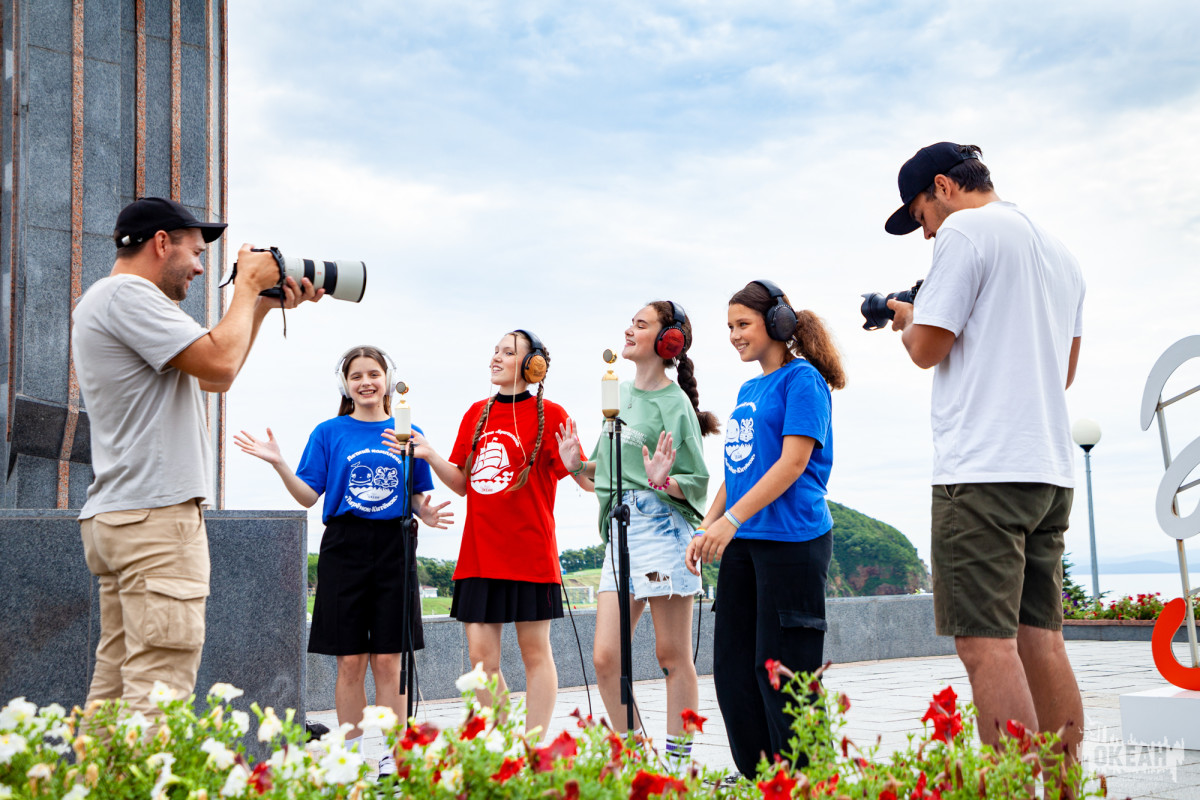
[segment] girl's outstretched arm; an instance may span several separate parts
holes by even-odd
[[[261,459],[273,466],[289,492],[297,502],[306,508],[313,506],[321,496],[297,476],[283,458],[278,444],[270,428],[267,428],[267,440],[257,439],[246,431],[234,435],[233,440],[244,452]]]

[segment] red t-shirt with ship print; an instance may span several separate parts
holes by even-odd
[[[557,483],[569,474],[560,458],[554,435],[569,417],[561,406],[543,399],[544,421],[542,446],[524,487],[508,492],[532,454],[538,431],[537,400],[532,395],[513,403],[497,400],[491,407],[476,446],[467,488],[467,511],[454,579],[481,577],[545,583],[562,583],[553,512]],[[473,404],[462,420],[449,462],[461,467],[468,459],[476,425],[488,401],[484,400]]]

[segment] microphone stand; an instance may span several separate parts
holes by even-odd
[[[415,657],[412,638],[411,571],[413,566],[410,553],[410,545],[415,543],[418,523],[413,514],[412,503],[413,476],[412,472],[413,460],[411,438],[404,443],[404,452],[401,458],[404,475],[405,506],[408,510],[406,515],[399,519],[403,550],[402,563],[402,617],[401,654],[399,688],[406,696],[406,714],[405,723],[414,716],[415,708],[414,686],[415,682]]]
[[[610,511],[610,538],[612,534],[612,521],[616,521],[617,532],[618,588],[617,593],[619,609],[620,647],[620,674],[621,702],[626,706],[627,730],[634,730],[634,716],[632,674],[630,585],[630,560],[628,544],[628,525],[630,517],[630,510],[623,497],[621,455],[622,448],[621,433],[623,422],[618,415],[606,421],[610,442],[610,449],[615,441],[615,457],[610,462],[610,486],[615,487],[614,503]]]

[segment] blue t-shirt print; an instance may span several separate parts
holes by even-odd
[[[383,431],[394,426],[394,421],[364,422],[342,415],[322,423],[313,431],[297,469],[297,476],[319,494],[324,494],[323,521],[349,512],[366,519],[392,519],[407,515],[408,509],[404,494],[405,477],[402,460],[381,444]],[[413,469],[413,493],[430,491],[433,487],[431,472],[427,462],[415,458]],[[413,426],[414,431],[421,432],[420,428]]]
[[[784,437],[792,434],[815,439],[815,445],[805,471],[779,498],[746,520],[736,534],[738,538],[786,541],[805,541],[819,537],[832,528],[832,519],[824,497],[833,457],[830,390],[818,371],[806,360],[796,359],[768,375],[760,375],[746,382],[739,391],[738,401],[727,423],[724,453],[726,507],[730,508],[748,492],[781,457]]]

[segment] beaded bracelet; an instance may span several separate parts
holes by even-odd
[[[735,530],[739,529],[742,523],[733,515],[731,511],[727,510],[724,515],[724,518],[730,522],[734,526]]]
[[[659,485],[652,482],[647,476],[647,482],[650,488],[659,491],[667,491],[669,487],[670,483],[670,477],[668,476],[666,480],[663,484]]]

